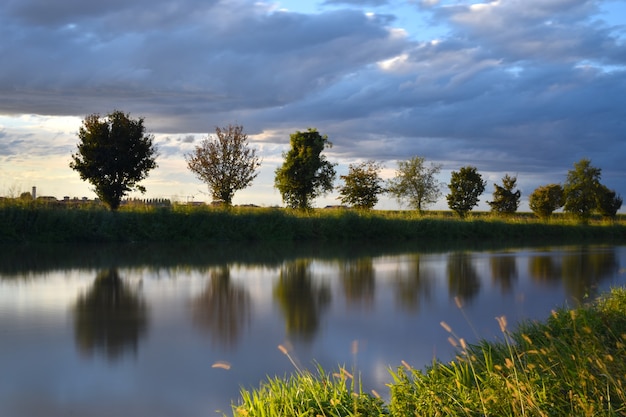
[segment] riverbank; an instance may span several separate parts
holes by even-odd
[[[524,213],[508,218],[498,218],[485,213],[477,213],[465,219],[456,218],[445,212],[434,212],[421,215],[412,211],[377,211],[363,212],[340,209],[323,209],[301,212],[278,208],[219,208],[179,205],[163,208],[133,207],[111,212],[97,206],[60,207],[37,204],[9,205],[0,206],[0,243],[70,243],[174,242],[277,241],[338,241],[422,240],[543,239],[626,239],[626,224],[623,219],[613,222],[595,220],[587,224],[579,224],[561,215],[548,222],[537,220],[530,214]]]
[[[450,332],[450,342],[459,348],[456,359],[447,363],[436,360],[423,371],[406,364],[392,372],[389,401],[382,400],[377,392],[369,392],[360,384],[357,370],[341,368],[331,375],[320,369],[318,375],[297,369],[293,376],[285,378],[271,378],[254,390],[242,390],[240,400],[233,407],[233,416],[319,415],[324,416],[460,416],[568,416],[573,415],[618,416],[626,412],[626,289],[615,289],[594,303],[571,310],[558,309],[544,322],[521,323],[515,331],[509,331],[505,317],[496,318],[502,333],[499,342],[482,341],[475,345],[468,345],[447,324],[442,322],[443,331]],[[289,357],[289,353],[284,347],[279,348]]]

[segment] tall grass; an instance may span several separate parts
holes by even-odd
[[[273,377],[262,383],[258,389],[241,391],[241,398],[238,404],[233,404],[233,415],[238,417],[247,416],[294,416],[335,417],[362,416],[380,416],[389,414],[382,400],[377,395],[364,392],[359,378],[354,369],[350,372],[344,367],[339,367],[337,372],[328,375],[321,367],[317,366],[317,374],[301,369],[292,359],[288,351],[284,346],[280,345],[279,349],[287,356],[295,367],[296,373],[282,378]]]
[[[136,205],[122,208],[119,212],[109,212],[99,205],[69,206],[36,203],[5,203],[0,203],[0,242],[153,242],[288,241],[425,240],[463,239],[467,240],[498,239],[626,239],[626,224],[622,221],[610,223],[599,221],[583,226],[565,218],[547,222],[539,221],[526,214],[504,219],[484,214],[476,214],[468,219],[461,220],[444,213],[434,213],[421,216],[412,211],[391,211],[315,210],[303,212],[277,208],[217,208],[201,206],[174,205],[170,207],[152,207]]]
[[[497,318],[503,340],[495,343],[482,342],[469,346],[444,323],[444,328],[450,332],[450,341],[459,347],[459,353],[454,361],[447,363],[435,362],[424,371],[409,367],[399,368],[393,374],[390,409],[391,415],[469,416],[626,416],[626,289],[615,289],[609,296],[599,300],[596,304],[572,310],[559,309],[545,323],[531,322],[522,323],[514,332],[509,331],[505,317]]]
[[[270,378],[257,389],[250,391],[242,389],[240,401],[233,405],[233,415],[239,416],[457,416],[626,416],[626,289],[615,289],[595,303],[572,310],[558,309],[544,322],[524,322],[514,332],[508,329],[505,316],[496,318],[503,337],[497,342],[482,341],[470,346],[446,324],[441,324],[450,334],[450,342],[459,348],[455,360],[446,363],[436,360],[423,370],[404,364],[392,373],[393,381],[390,385],[390,399],[387,405],[376,396],[364,392],[361,385],[343,368],[331,376],[319,368],[317,375],[296,368],[296,374],[283,378]]]

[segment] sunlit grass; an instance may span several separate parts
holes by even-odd
[[[514,332],[510,330],[505,317],[496,317],[502,339],[494,342],[481,341],[471,346],[443,321],[442,326],[450,335],[449,341],[459,350],[456,358],[449,362],[434,361],[423,370],[403,362],[401,367],[392,372],[389,404],[384,403],[377,395],[364,392],[360,381],[344,368],[329,376],[320,366],[317,375],[301,369],[291,358],[287,349],[280,346],[281,351],[293,362],[295,373],[291,376],[270,378],[254,390],[241,389],[241,399],[233,405],[233,415],[239,416],[459,416],[626,416],[626,289],[615,289],[595,303],[572,310],[562,309],[555,311],[545,322],[522,322]]]
[[[471,416],[617,416],[626,414],[626,344],[626,290],[616,289],[593,305],[571,310],[559,309],[545,323],[531,322],[523,323],[513,332],[509,331],[505,317],[497,317],[503,340],[493,343],[482,341],[475,345],[468,345],[445,324],[446,330],[450,332],[450,341],[460,350],[455,360],[447,363],[435,361],[424,371],[410,367],[401,367],[394,371],[389,409],[392,415]]]
[[[460,239],[476,241],[483,239],[567,239],[590,238],[626,239],[626,221],[621,217],[614,221],[595,219],[583,226],[569,216],[556,215],[549,221],[538,220],[529,212],[506,217],[498,217],[488,213],[472,213],[465,219],[460,219],[449,212],[384,211],[380,210],[362,211],[343,209],[322,209],[299,211],[279,208],[237,207],[230,208],[176,204],[164,208],[138,204],[123,206],[115,214],[96,204],[68,204],[8,199],[0,202],[0,241],[9,242],[124,242],[177,241],[181,242],[232,241],[332,241],[429,240]]]

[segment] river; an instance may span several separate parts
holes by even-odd
[[[361,375],[364,388],[387,396],[390,371],[404,361],[421,369],[437,358],[448,361],[455,353],[440,322],[445,321],[456,334],[471,342],[480,337],[493,341],[500,333],[495,317],[504,315],[511,326],[522,320],[545,319],[553,309],[589,301],[612,287],[625,285],[626,246],[602,245],[513,246],[424,243],[419,245],[399,244],[324,244],[102,245],[88,245],[3,247],[0,256],[0,416],[10,417],[99,416],[170,417],[231,415],[231,401],[236,401],[240,387],[253,388],[269,376],[289,374],[297,369],[313,369],[318,364],[331,371],[341,364]],[[279,350],[279,345],[288,350],[289,357]]]

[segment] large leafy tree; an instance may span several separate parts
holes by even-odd
[[[436,176],[441,171],[441,165],[432,163],[427,166],[423,157],[416,156],[406,161],[399,161],[395,177],[388,181],[387,189],[388,193],[395,197],[401,203],[408,203],[409,206],[422,212],[425,207],[436,202],[441,194],[441,184],[437,181]]]
[[[243,131],[243,127],[239,125],[230,125],[224,128],[216,127],[216,138],[205,138],[198,147],[191,153],[185,156],[188,167],[196,176],[207,184],[214,199],[222,201],[227,205],[231,205],[234,193],[249,186],[258,174],[256,170],[260,165],[260,161],[256,154],[256,150],[249,147],[247,135]]]
[[[549,218],[554,211],[562,207],[564,203],[564,195],[562,186],[559,184],[549,184],[544,186],[540,186],[531,193],[529,197],[529,207],[538,218],[545,219]]]
[[[283,164],[275,170],[275,186],[281,194],[284,202],[291,208],[300,209],[309,209],[313,199],[332,190],[336,173],[333,164],[327,161],[325,156],[321,154],[324,149],[333,146],[326,135],[322,135],[315,129],[310,128],[305,132],[297,131],[290,135],[291,150],[283,154],[285,160]]]
[[[597,206],[598,212],[604,217],[612,219],[616,217],[617,211],[621,208],[623,201],[621,196],[617,194],[615,190],[611,190],[603,185],[602,185],[599,191]]]
[[[521,191],[518,190],[514,191],[516,185],[517,177],[512,177],[507,174],[502,179],[502,186],[494,184],[495,189],[493,195],[493,201],[487,202],[491,207],[492,212],[499,214],[504,214],[506,215],[515,213],[518,208],[521,195]]]
[[[574,215],[583,221],[587,221],[597,206],[602,187],[600,182],[601,176],[601,169],[592,166],[589,159],[584,158],[574,164],[574,168],[568,171],[567,178],[563,188],[564,190],[564,210]]]
[[[487,182],[482,180],[482,176],[478,172],[476,167],[467,166],[451,173],[451,181],[448,186],[450,191],[448,195],[446,196],[449,208],[463,218],[478,204],[479,196],[483,193]]]
[[[148,176],[148,172],[157,166],[155,161],[157,152],[153,142],[153,135],[146,134],[142,118],[132,120],[129,115],[120,111],[114,111],[103,118],[98,114],[91,114],[84,119],[78,133],[79,142],[77,152],[73,154],[70,166],[80,174],[81,179],[89,181],[94,187],[95,194],[112,210],[117,210],[124,195],[135,189],[143,193],[146,189],[138,183]]]
[[[528,198],[528,205],[535,215],[541,219],[546,219],[550,217],[554,211],[562,207],[563,207],[563,187],[559,184],[549,184],[538,187],[532,192]]]
[[[379,174],[382,166],[374,161],[368,161],[357,164],[350,164],[348,174],[340,177],[344,182],[343,186],[338,187],[342,204],[346,204],[359,209],[372,209],[377,203],[379,194],[385,190],[382,185],[383,181]]]

